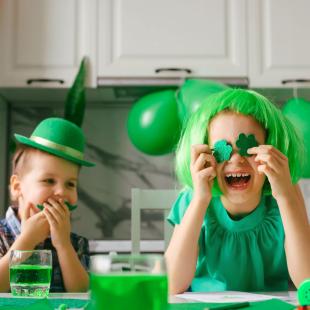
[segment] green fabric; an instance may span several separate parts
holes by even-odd
[[[56,309],[60,307],[60,309],[65,309],[65,304],[69,308],[81,308],[85,307],[89,300],[75,299],[60,299],[56,298],[50,299],[46,299],[24,298],[16,298],[0,298],[0,309],[3,310],[21,309],[28,310],[52,310]]]
[[[284,230],[276,201],[270,196],[263,196],[257,208],[242,219],[236,220],[231,219],[218,197],[212,199],[206,213],[201,230],[199,241],[199,252],[195,276],[190,287],[191,291],[222,291],[226,290],[245,291],[276,291],[288,289],[288,273],[284,245]],[[172,208],[167,220],[174,225],[180,223],[192,198],[192,191],[184,191],[179,196]]]
[[[0,306],[1,310],[23,309],[26,310],[44,310],[65,309],[70,308],[91,309],[88,300],[74,299],[45,299],[23,298],[0,298]],[[277,299],[267,300],[269,301],[256,302],[250,303],[250,307],[241,309],[260,310],[274,309],[281,310],[290,310],[296,308],[292,305]],[[177,304],[169,304],[168,309],[171,310],[202,310],[208,307],[213,307],[223,305],[225,304],[221,303],[222,304],[215,303],[181,303]]]
[[[16,140],[20,143],[46,152],[84,166],[94,166],[95,164],[79,157],[75,152],[79,152],[82,157],[84,156],[85,142],[84,134],[80,127],[69,121],[61,118],[47,118],[40,122],[34,130],[30,138],[18,134],[14,134]],[[31,139],[44,139],[45,142],[33,140]],[[57,146],[53,145],[51,144],[56,144]]]
[[[280,300],[276,299],[272,299],[270,300],[258,302],[252,302],[249,307],[242,308],[242,310],[248,309],[251,310],[268,310],[272,309],[281,310],[290,310],[295,309],[295,306]],[[170,304],[169,306],[169,310],[203,310],[207,307],[211,307],[215,309],[216,306],[221,306],[225,304],[203,303],[183,303],[181,304]]]

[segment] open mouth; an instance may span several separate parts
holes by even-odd
[[[233,174],[235,173],[229,173],[231,174],[226,174],[225,177],[226,184],[230,187],[237,189],[242,189],[246,188],[251,178],[251,175],[248,173],[239,173]]]

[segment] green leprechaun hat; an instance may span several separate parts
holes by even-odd
[[[47,118],[39,123],[29,138],[18,134],[14,134],[16,140],[20,143],[46,152],[83,166],[94,166],[94,163],[84,160],[85,137],[80,127],[69,121],[62,118]]]

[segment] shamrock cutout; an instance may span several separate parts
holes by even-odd
[[[240,133],[238,139],[236,142],[236,145],[239,149],[239,154],[242,156],[246,156],[248,157],[252,155],[250,154],[248,154],[247,151],[248,149],[253,147],[258,146],[258,142],[256,140],[254,135],[252,134],[251,134],[247,136],[243,133]]]
[[[77,207],[77,205],[71,205],[69,202],[65,201],[65,203],[67,206],[70,212],[71,211],[72,211],[76,209]],[[37,208],[40,208],[38,209],[42,210],[44,209],[43,205],[39,204],[38,203]]]
[[[218,140],[214,145],[213,154],[217,162],[220,163],[226,160],[229,160],[231,156],[232,150],[232,146],[228,144],[226,140]]]

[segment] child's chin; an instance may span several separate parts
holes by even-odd
[[[226,186],[225,189],[224,194],[228,199],[237,203],[238,202],[243,202],[248,199],[245,198],[251,193],[250,192],[250,186],[243,187],[241,188],[237,188],[229,186]]]

